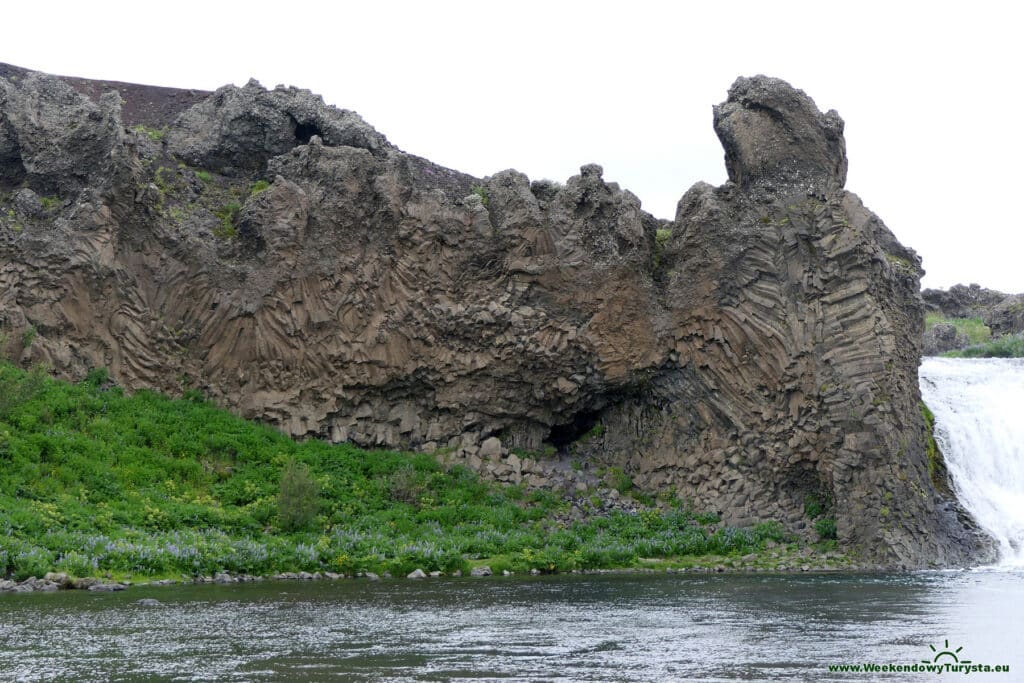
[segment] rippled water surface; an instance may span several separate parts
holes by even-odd
[[[976,571],[896,575],[620,575],[463,579],[267,583],[226,586],[142,587],[114,595],[79,592],[0,595],[0,681],[441,681],[454,679],[583,681],[738,680],[914,680],[913,674],[882,675],[829,673],[827,664],[846,663],[912,664],[934,655],[929,646],[961,648],[960,659],[1012,666],[1010,674],[971,675],[969,680],[1023,680],[1024,574],[1014,571]],[[162,601],[162,607],[140,607],[134,602],[148,596]],[[953,680],[954,675],[921,675],[921,680]]]

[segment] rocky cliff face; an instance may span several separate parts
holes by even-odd
[[[922,292],[923,299],[930,310],[950,318],[981,318],[985,324],[990,327],[994,336],[1024,332],[1024,294],[1009,294],[981,287],[977,284],[964,285],[960,284],[952,287],[947,290],[927,289]]]
[[[730,181],[718,189],[701,183],[685,193],[671,224],[644,213],[636,196],[605,180],[600,166],[588,165],[563,185],[508,170],[480,180],[402,152],[352,112],[331,108],[306,90],[225,87],[206,97],[163,93],[177,118],[131,102],[132,90],[103,95],[44,74],[0,72],[0,317],[10,352],[24,362],[43,361],[72,379],[104,366],[120,384],[177,393],[194,387],[246,416],[268,421],[293,434],[397,448],[454,449],[460,455],[500,458],[511,449],[572,448],[595,463],[622,467],[642,489],[673,493],[736,524],[777,519],[796,532],[809,533],[804,501],[817,498],[837,521],[840,541],[887,565],[960,564],[989,551],[986,542],[930,473],[916,376],[923,322],[919,259],[844,187],[846,165],[841,118],[820,113],[807,95],[774,78],[740,78],[715,112],[714,127],[724,145]]]

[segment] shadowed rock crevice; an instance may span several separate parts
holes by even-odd
[[[814,538],[803,504],[810,491],[830,499],[840,542],[889,567],[961,564],[988,553],[987,543],[929,477],[916,377],[923,322],[919,259],[843,186],[847,170],[841,119],[783,81],[759,76],[737,80],[713,121],[726,152],[730,181],[718,189],[701,182],[684,194],[672,223],[658,221],[593,163],[562,183],[535,181],[512,169],[477,179],[400,151],[353,112],[333,108],[300,89],[226,86],[183,109],[165,131],[125,129],[123,111],[140,109],[127,88],[93,102],[54,76],[0,77],[0,204],[0,325],[14,342],[8,351],[24,363],[45,361],[64,377],[81,378],[91,367],[105,367],[127,389],[200,390],[219,403],[300,437],[318,437],[376,447],[440,450],[511,459],[511,448],[542,452],[547,443],[624,472],[643,492],[670,492],[701,510],[718,510],[729,525],[778,520],[795,533]],[[25,114],[45,102],[40,120]]]

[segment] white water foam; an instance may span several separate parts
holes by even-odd
[[[926,358],[920,367],[919,381],[923,399],[936,417],[935,436],[946,462],[952,485],[964,507],[973,514],[978,523],[998,541],[1000,549],[1000,565],[1008,567],[1024,567],[1024,359],[962,359]]]

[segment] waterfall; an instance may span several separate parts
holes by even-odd
[[[1024,359],[962,359],[926,358],[920,367],[919,380],[923,399],[936,417],[935,436],[947,464],[953,488],[964,506],[999,543],[1001,565],[1024,567]]]

